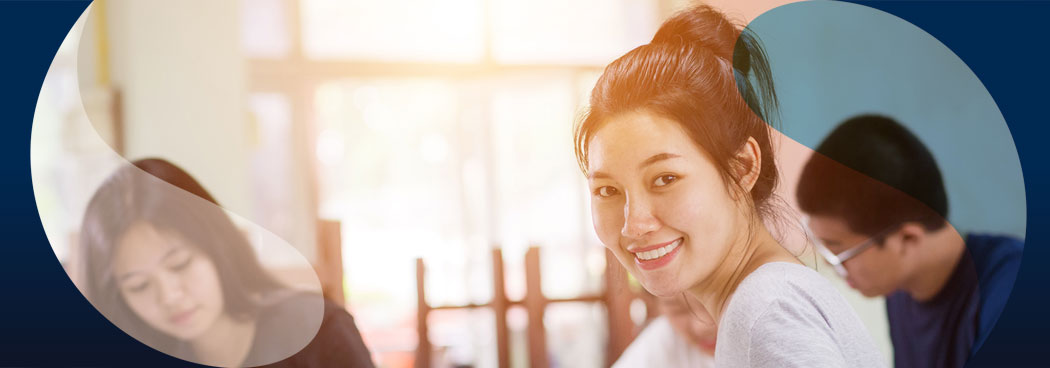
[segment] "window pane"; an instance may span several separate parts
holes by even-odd
[[[571,134],[576,102],[576,87],[573,73],[525,73],[494,81],[491,102],[497,197],[497,212],[498,238],[504,248],[504,254],[511,258],[523,253],[523,248],[534,245],[544,247],[541,253],[544,293],[549,297],[570,297],[597,291],[600,281],[600,273],[591,273],[587,263],[589,244],[585,231],[591,232],[591,225],[585,210],[587,203],[582,190],[582,178],[573,154]],[[514,282],[508,284],[508,292],[517,291]]]
[[[288,55],[291,46],[288,22],[288,0],[241,0],[241,37],[243,50],[248,57],[279,58]]]
[[[42,83],[34,115],[30,152],[34,196],[42,225],[57,258],[66,268],[74,282],[79,282],[77,269],[76,248],[83,214],[87,205],[97,188],[123,160],[111,147],[115,139],[111,113],[113,98],[112,91],[92,86],[78,86],[78,66],[82,78],[94,68],[83,52],[78,60],[78,44],[92,39],[92,24],[86,12],[76,23],[59,48]],[[92,50],[84,45],[80,50]]]
[[[304,52],[308,57],[322,59],[349,59],[375,61],[454,62],[470,62],[480,60],[483,54],[483,28],[481,0],[455,0],[441,1],[419,0],[302,0],[303,38]]]
[[[658,25],[657,2],[650,0],[582,0],[578,1],[546,0],[519,1],[514,0],[493,0],[493,56],[498,62],[513,63],[529,63],[536,62],[605,65],[620,55],[648,41],[656,31]]]
[[[552,299],[599,292],[605,253],[594,238],[589,218],[585,185],[572,152],[571,125],[582,100],[581,84],[593,83],[594,73],[560,72],[525,72],[483,79],[405,78],[368,78],[333,81],[320,85],[315,96],[316,135],[321,217],[342,220],[344,255],[349,299],[366,338],[379,360],[390,361],[411,351],[404,338],[415,333],[415,257],[425,258],[427,302],[432,306],[488,303],[492,297],[491,245],[503,246],[507,295],[513,300],[524,297],[524,252],[529,245],[542,246],[543,292]],[[432,336],[452,363],[468,360],[459,356],[475,356],[474,364],[489,364],[477,354],[488,346],[462,337],[465,332],[449,330]],[[521,348],[517,336],[525,333],[511,328],[515,349]],[[527,353],[526,349],[513,358],[521,365]]]
[[[483,303],[491,299],[491,268],[486,237],[475,223],[482,216],[473,212],[472,200],[484,200],[464,191],[470,188],[469,161],[478,151],[467,133],[478,129],[462,120],[465,91],[464,84],[442,79],[360,79],[329,82],[319,86],[315,98],[318,133],[315,153],[319,162],[320,209],[322,217],[339,219],[342,223],[343,252],[348,298],[359,318],[361,330],[380,360],[393,359],[415,348],[403,338],[415,333],[416,282],[414,267],[416,257],[423,257],[427,265],[427,301],[432,305]]]
[[[307,204],[308,193],[307,181],[303,179],[305,173],[297,171],[296,160],[300,156],[293,149],[291,137],[295,136],[293,129],[291,103],[286,95],[278,93],[250,93],[249,98],[249,123],[252,138],[248,157],[251,175],[250,194],[253,205],[251,218],[256,224],[277,235],[291,244],[313,244],[314,219]],[[265,251],[261,256],[266,257]]]

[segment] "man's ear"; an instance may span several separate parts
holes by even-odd
[[[924,227],[919,222],[906,222],[901,225],[899,230],[895,232],[895,236],[899,237],[900,247],[901,254],[909,254],[913,252],[924,243],[927,235]]]
[[[737,164],[738,184],[744,193],[749,193],[756,183],[760,175],[762,164],[761,160],[762,154],[761,149],[757,141],[753,137],[749,137],[737,151],[735,157]]]

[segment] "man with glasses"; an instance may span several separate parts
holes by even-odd
[[[866,115],[849,119],[836,128],[819,146],[804,167],[798,184],[797,197],[800,209],[808,216],[807,224],[818,251],[852,287],[868,297],[885,296],[896,367],[961,367],[983,342],[1004,307],[1018,269],[1023,243],[1015,238],[961,233],[947,222],[948,204],[940,171],[930,152],[913,134],[893,120],[882,116]]]

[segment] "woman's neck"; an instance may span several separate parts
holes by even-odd
[[[190,345],[199,361],[213,366],[240,366],[245,360],[251,349],[254,338],[256,324],[254,320],[240,321],[234,319],[227,314],[223,314],[207,332],[197,339],[190,341]]]
[[[762,265],[772,262],[790,262],[801,264],[793,255],[779,244],[768,231],[761,221],[753,221],[752,228],[756,230],[749,236],[745,231],[737,240],[733,247],[708,278],[686,291],[699,301],[716,323],[718,323],[732,295],[740,283],[751,273]]]

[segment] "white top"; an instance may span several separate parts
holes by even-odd
[[[714,358],[704,353],[675,332],[666,317],[661,316],[654,319],[648,325],[634,340],[611,367],[615,368],[652,367],[678,367],[703,368],[714,367]]]
[[[861,320],[846,301],[829,282],[816,272],[802,265],[783,262],[773,262],[761,266],[743,280],[732,296],[719,325],[715,358],[717,367],[802,367],[809,368],[832,367],[886,367],[887,365]]]

